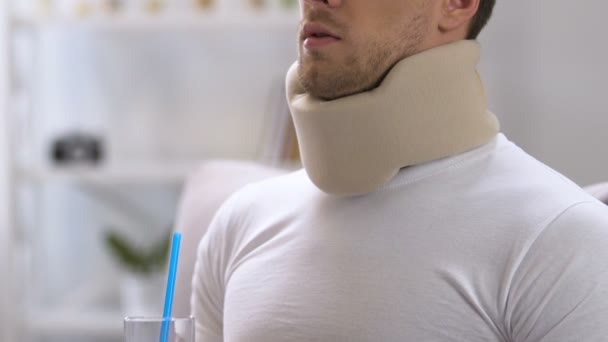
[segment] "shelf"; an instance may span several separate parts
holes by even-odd
[[[198,162],[169,164],[169,165],[158,164],[124,165],[103,165],[98,167],[92,166],[74,166],[58,167],[54,166],[36,167],[19,167],[17,175],[27,180],[38,182],[54,182],[75,183],[107,186],[128,185],[182,185],[203,161]],[[292,161],[285,162],[279,166],[289,171],[294,171],[302,167],[301,162]]]
[[[28,180],[40,182],[60,182],[81,183],[99,185],[179,185],[184,183],[187,178],[196,168],[198,164],[193,163],[189,164],[172,164],[168,165],[156,164],[128,165],[115,166],[109,165],[103,165],[98,167],[92,166],[40,167],[21,167],[18,172],[18,175]]]
[[[119,339],[123,336],[123,315],[117,311],[84,312],[70,311],[52,311],[46,312],[43,311],[27,315],[26,322],[25,322],[28,333],[38,336],[89,336],[106,338]]]
[[[166,30],[198,30],[249,31],[253,30],[258,31],[279,30],[283,31],[296,30],[299,22],[299,14],[295,12],[275,13],[265,13],[253,14],[245,16],[227,16],[212,14],[206,14],[194,15],[190,14],[174,15],[127,16],[127,15],[79,17],[16,17],[12,20],[14,27],[19,28],[47,29],[51,28],[60,29],[98,30],[102,31],[115,30],[149,31]]]

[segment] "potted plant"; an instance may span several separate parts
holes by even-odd
[[[139,248],[130,243],[125,237],[111,229],[105,235],[105,242],[112,255],[124,271],[120,284],[120,296],[123,312],[127,315],[139,315],[143,316],[158,315],[162,312],[162,303],[164,284],[164,274],[169,256],[171,240],[171,231],[149,248],[145,249]]]

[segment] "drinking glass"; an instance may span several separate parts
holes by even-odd
[[[124,321],[124,326],[125,342],[160,342],[161,330],[165,319],[158,317],[146,318],[148,317],[127,317]],[[187,318],[172,318],[167,320],[169,330],[167,342],[195,342],[195,332],[194,317]]]

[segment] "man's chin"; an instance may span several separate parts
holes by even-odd
[[[334,84],[330,82],[326,83],[322,82],[315,82],[301,77],[300,80],[302,87],[306,93],[310,95],[315,98],[325,101],[331,101],[352,96],[366,92],[374,88],[369,87],[357,88],[352,87],[350,88],[340,87]]]
[[[348,77],[349,71],[342,69],[338,66],[333,65],[333,63],[311,61],[306,59],[300,59],[298,69],[298,75],[301,86],[309,95],[322,100],[334,100],[363,92],[369,88]]]
[[[311,75],[305,74],[299,76],[301,86],[306,93],[315,98],[326,101],[328,100],[332,100],[336,98],[335,90],[330,89],[326,84],[321,82],[317,79],[311,77]]]
[[[335,86],[332,86],[333,82],[326,82],[323,80],[315,80],[304,77],[300,77],[300,82],[305,92],[311,96],[318,99],[325,101],[330,101],[345,97],[351,95],[347,92],[342,90]]]

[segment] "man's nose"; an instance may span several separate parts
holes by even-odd
[[[332,8],[336,8],[340,6],[342,2],[342,0],[304,0],[305,2],[316,5],[324,4],[325,5],[328,7]]]

